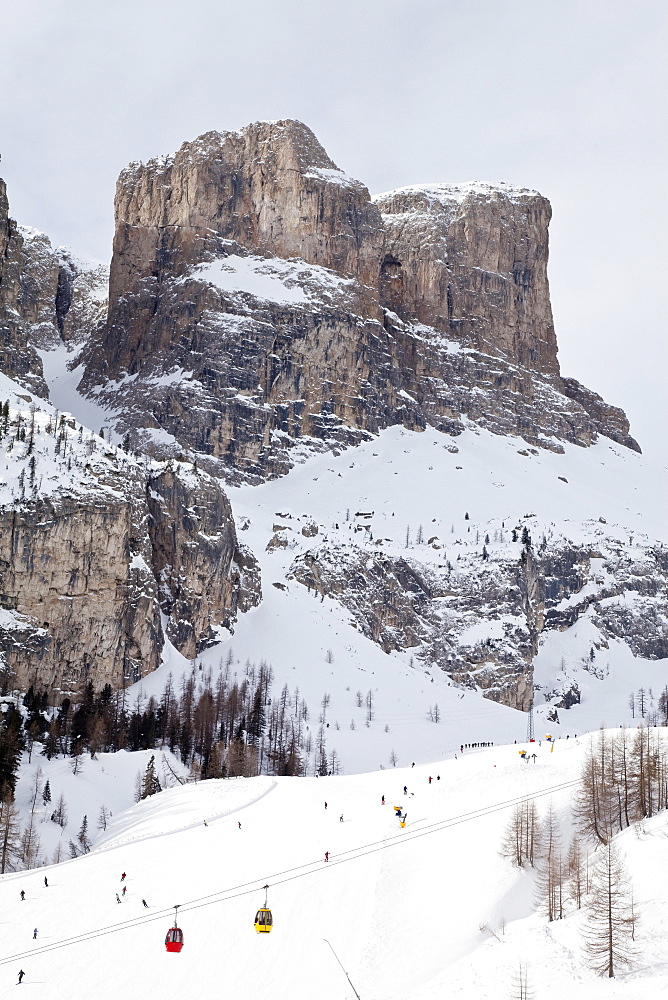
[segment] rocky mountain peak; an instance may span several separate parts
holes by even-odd
[[[549,202],[537,192],[504,184],[494,185],[475,182],[461,185],[432,184],[401,188],[375,198],[387,232],[386,251],[381,272],[381,290],[385,303],[406,320],[415,320],[438,329],[464,345],[508,358],[528,369],[558,375],[557,345],[552,316],[547,275],[548,227],[552,212]]]
[[[306,125],[296,121],[256,122],[237,132],[210,132],[184,144],[175,155],[129,166],[119,177],[108,320],[88,355],[82,389],[119,414],[117,430],[157,454],[195,453],[216,475],[254,480],[281,473],[292,465],[290,451],[298,441],[316,449],[351,444],[394,423],[417,429],[429,424],[455,436],[462,432],[464,416],[498,433],[522,436],[531,445],[559,450],[561,440],[589,445],[602,433],[637,448],[617,410],[561,381],[547,275],[550,202],[535,191],[504,184],[438,184],[409,186],[371,199],[364,185],[341,172]]]
[[[299,121],[257,122],[238,132],[209,132],[183,145],[173,157],[153,159],[146,164],[133,164],[120,174],[116,195],[116,232],[111,280],[114,288],[153,269],[193,262],[207,250],[219,253],[221,238],[251,250],[286,258],[296,257],[373,284],[382,245],[382,223],[364,185],[346,176],[330,159],[312,132]],[[126,271],[131,259],[138,273]],[[153,254],[145,241],[156,240]]]

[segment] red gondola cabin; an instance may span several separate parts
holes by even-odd
[[[171,952],[180,953],[184,943],[182,930],[178,927],[178,904],[175,907],[175,919],[174,926],[168,930],[165,940],[165,944],[167,952]]]
[[[172,927],[167,933],[165,940],[165,944],[167,952],[180,952],[183,946],[183,933],[181,929],[177,927]]]

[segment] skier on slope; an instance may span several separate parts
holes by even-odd
[[[18,982],[20,985],[25,975],[25,972],[21,969],[19,972],[18,977]]]

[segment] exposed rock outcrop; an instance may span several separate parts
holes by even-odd
[[[380,288],[383,305],[397,313],[405,321],[417,320],[465,346],[508,359],[531,371],[558,375],[557,348],[547,281],[548,227],[552,212],[548,201],[536,192],[503,185],[467,184],[405,187],[373,199],[381,212],[386,231],[385,255],[380,272]]]
[[[210,640],[216,625],[231,626],[238,612],[260,601],[259,576],[254,558],[239,546],[227,497],[213,479],[188,467],[147,467],[64,417],[58,419],[48,405],[28,407],[20,394],[12,397],[7,421],[0,420],[0,452],[7,470],[0,486],[0,660],[4,688],[36,685],[53,691],[73,692],[90,679],[97,690],[108,682],[115,688],[135,681],[159,666],[164,637],[161,612],[167,617],[167,633],[177,648],[189,657]]]
[[[459,434],[467,417],[498,433],[520,435],[533,445],[559,450],[561,440],[590,445],[601,432],[622,441],[621,420],[565,387],[559,372],[547,277],[549,202],[534,191],[478,184],[405,188],[371,200],[365,187],[339,171],[307,127],[296,121],[253,124],[235,133],[212,132],[184,145],[175,156],[129,166],[118,179],[108,322],[88,350],[82,390],[118,413],[116,430],[156,456],[177,455],[184,450],[217,475],[254,482],[290,469],[294,446],[314,450],[352,444],[396,422],[417,431],[430,423],[447,433]]]
[[[193,657],[207,640],[213,638],[217,626],[231,627],[238,610],[245,611],[259,602],[261,597],[257,565],[248,550],[238,547],[232,512],[226,496],[209,476],[198,476],[191,483],[169,468],[149,478],[147,496],[149,516],[148,530],[151,546],[151,559],[154,576],[160,583],[161,607],[168,619],[167,634],[174,645],[186,656]]]
[[[22,319],[21,302],[22,238],[15,222],[9,216],[9,207],[5,183],[0,177],[0,371],[17,381],[21,386],[46,397],[47,391],[43,378],[42,363],[30,341]]]
[[[21,245],[21,288],[19,308],[24,328],[32,345],[48,351],[64,342],[70,351],[87,342],[106,319],[108,293],[109,269],[105,264],[80,258],[65,248],[53,248],[48,237],[40,231],[20,226]]]
[[[582,407],[591,419],[598,433],[636,451],[640,451],[639,445],[629,433],[630,428],[628,419],[622,409],[606,403],[600,395],[582,385],[573,378],[563,378],[561,381],[565,395],[574,400]]]
[[[482,691],[484,696],[525,712],[534,701],[533,664],[541,640],[552,631],[563,631],[587,615],[605,642],[623,637],[636,655],[655,660],[668,655],[668,625],[664,612],[668,595],[668,574],[657,566],[651,549],[634,558],[614,554],[614,545],[604,544],[606,573],[594,568],[593,557],[603,562],[602,554],[559,540],[535,548],[511,542],[509,555],[485,560],[468,552],[459,562],[434,565],[414,556],[403,558],[339,544],[323,544],[297,557],[291,567],[291,577],[314,591],[337,599],[349,610],[358,628],[387,652],[410,648],[421,663],[444,670],[455,684]],[[567,708],[577,700],[567,684],[557,707]],[[585,655],[583,669],[593,672],[598,668]]]
[[[17,225],[9,216],[9,208],[4,181],[0,180],[0,370],[36,395],[48,400],[49,394],[38,350],[51,350],[65,342],[70,350],[88,341],[106,318],[108,291],[108,266],[97,262],[83,260],[64,248],[53,248],[48,237],[37,230]]]

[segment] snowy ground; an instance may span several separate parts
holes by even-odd
[[[663,929],[668,913],[668,816],[664,814],[618,838],[632,876],[640,921],[637,938],[640,955],[635,969],[611,982],[597,978],[587,967],[582,955],[582,913],[571,910],[565,920],[550,924],[534,910],[534,872],[514,869],[498,852],[513,801],[532,794],[543,816],[550,800],[568,831],[570,801],[587,739],[536,746],[537,762],[524,764],[514,745],[469,752],[452,759],[412,768],[326,778],[234,779],[183,786],[166,791],[116,817],[92,854],[56,867],[5,876],[0,882],[4,931],[0,976],[5,996],[22,967],[29,995],[80,1000],[151,996],[167,1000],[215,992],[241,998],[263,995],[294,1000],[336,1000],[354,995],[326,942],[333,946],[363,1000],[510,997],[519,962],[526,963],[536,999],[567,995],[574,1000],[646,1000],[668,992]],[[166,954],[163,942],[176,902],[186,942],[181,955]],[[271,935],[259,936],[253,930],[254,912],[263,901],[266,882],[275,923]],[[408,811],[408,825],[401,831],[393,813],[394,803]],[[127,896],[117,905],[121,873],[127,872]]]
[[[335,599],[321,600],[290,577],[290,566],[299,553],[322,544],[339,543],[377,553],[376,539],[383,538],[383,551],[434,567],[481,549],[483,537],[505,528],[504,542],[489,542],[490,559],[510,556],[510,528],[527,522],[536,541],[545,533],[582,543],[619,537],[638,554],[653,539],[668,539],[667,483],[664,474],[641,456],[603,438],[589,450],[566,444],[564,455],[545,451],[523,454],[522,442],[471,429],[455,440],[432,429],[417,434],[394,426],[368,442],[339,454],[310,457],[284,477],[260,486],[229,489],[241,541],[250,546],[261,563],[264,599],[259,607],[239,617],[233,636],[221,629],[219,644],[201,654],[197,665],[217,672],[232,657],[232,671],[242,678],[246,661],[273,665],[276,695],[286,683],[292,693],[297,685],[311,712],[311,727],[317,730],[323,695],[331,696],[326,713],[328,753],[335,748],[346,773],[387,767],[394,751],[400,765],[450,757],[461,743],[523,740],[527,731],[526,715],[454,686],[439,668],[419,663],[410,649],[387,654],[352,626],[350,613]],[[599,634],[586,615],[565,631],[545,632],[535,665],[537,685],[548,691],[568,678],[581,686],[582,704],[559,712],[559,725],[545,721],[549,708],[538,693],[535,714],[536,736],[555,730],[563,737],[607,725],[634,724],[628,693],[652,689],[653,708],[668,679],[667,660],[649,661],[633,655],[626,642],[611,642],[597,661],[600,677],[579,665]],[[170,671],[177,678],[193,666],[168,647],[163,667],[131,691],[159,696]],[[277,522],[287,526],[288,547],[265,551]],[[357,706],[357,693],[372,690],[374,716],[367,728],[365,706]],[[438,536],[444,546],[439,551],[414,542],[421,525],[424,537]],[[357,511],[374,511],[370,531],[355,531]],[[492,635],[499,622],[482,616],[476,627]],[[318,536],[303,536],[300,529],[311,521],[318,525]],[[441,722],[429,721],[429,709],[438,704]],[[592,574],[601,575],[600,560],[592,560]],[[406,546],[407,526],[412,541]]]

